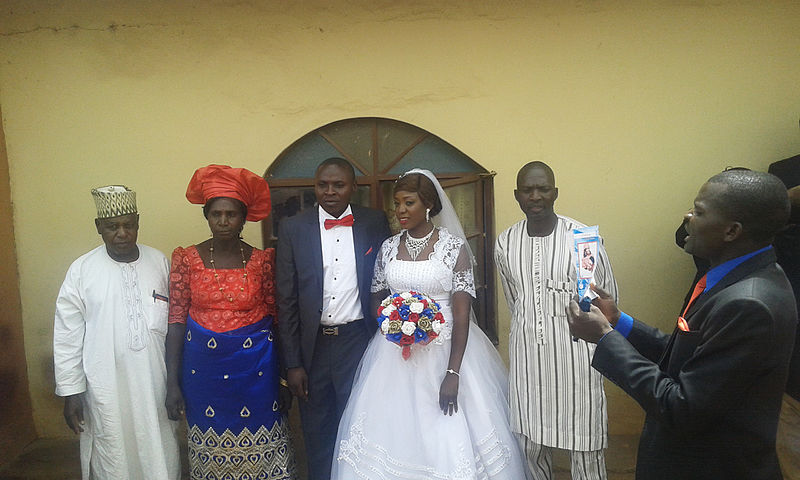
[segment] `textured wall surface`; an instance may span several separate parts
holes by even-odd
[[[364,116],[389,117],[417,125],[450,142],[485,167],[496,172],[496,225],[498,233],[522,217],[512,198],[516,170],[528,160],[542,159],[555,169],[560,193],[556,211],[600,226],[619,281],[623,309],[669,330],[692,275],[692,261],[674,246],[673,232],[703,180],[730,164],[764,169],[770,162],[799,152],[800,70],[800,3],[793,1],[474,1],[185,1],[81,1],[7,0],[0,5],[0,96],[6,137],[30,394],[37,430],[42,435],[65,435],[60,402],[52,395],[52,320],[56,293],[70,262],[100,242],[92,223],[94,213],[90,187],[119,182],[137,189],[142,217],[140,240],[168,253],[176,246],[199,242],[209,235],[199,209],[187,203],[182,194],[194,169],[215,161],[263,172],[281,151],[306,132],[336,120]],[[619,389],[609,386],[611,432],[638,432],[641,412]],[[257,225],[247,226],[245,239],[260,246]],[[500,325],[506,334],[509,317],[500,293]],[[508,345],[501,333],[501,352]]]

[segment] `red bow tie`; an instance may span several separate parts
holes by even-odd
[[[326,219],[324,222],[324,226],[326,230],[328,230],[336,226],[345,226],[350,227],[354,224],[354,219],[352,214],[343,217],[339,219]]]

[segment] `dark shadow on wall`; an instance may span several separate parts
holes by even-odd
[[[0,411],[0,466],[15,458],[36,436],[32,415],[27,373],[27,366],[24,348],[19,279],[15,246],[8,162],[4,132],[2,128],[2,111],[0,111],[0,246],[0,305],[0,346],[0,395],[4,404]]]

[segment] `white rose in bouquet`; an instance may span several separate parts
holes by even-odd
[[[411,298],[411,294],[408,292],[403,292],[398,295],[404,300],[408,300],[407,299]]]
[[[440,333],[444,326],[444,324],[438,321],[433,321],[432,324],[432,329],[436,334]]]
[[[415,323],[408,321],[404,321],[401,327],[401,330],[404,335],[413,335],[416,330],[417,327]]]
[[[394,305],[390,304],[391,305],[386,306],[382,312],[382,315],[386,315],[388,317],[392,312],[396,310],[396,308]]]
[[[416,302],[409,305],[409,308],[412,313],[416,313],[417,314],[421,313],[424,309],[424,305],[420,302]]]
[[[384,335],[388,333],[389,329],[390,320],[388,319],[387,319],[382,322],[380,327],[381,329],[382,334],[384,334]]]

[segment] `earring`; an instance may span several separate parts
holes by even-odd
[[[430,208],[426,208],[426,223],[430,222]]]

